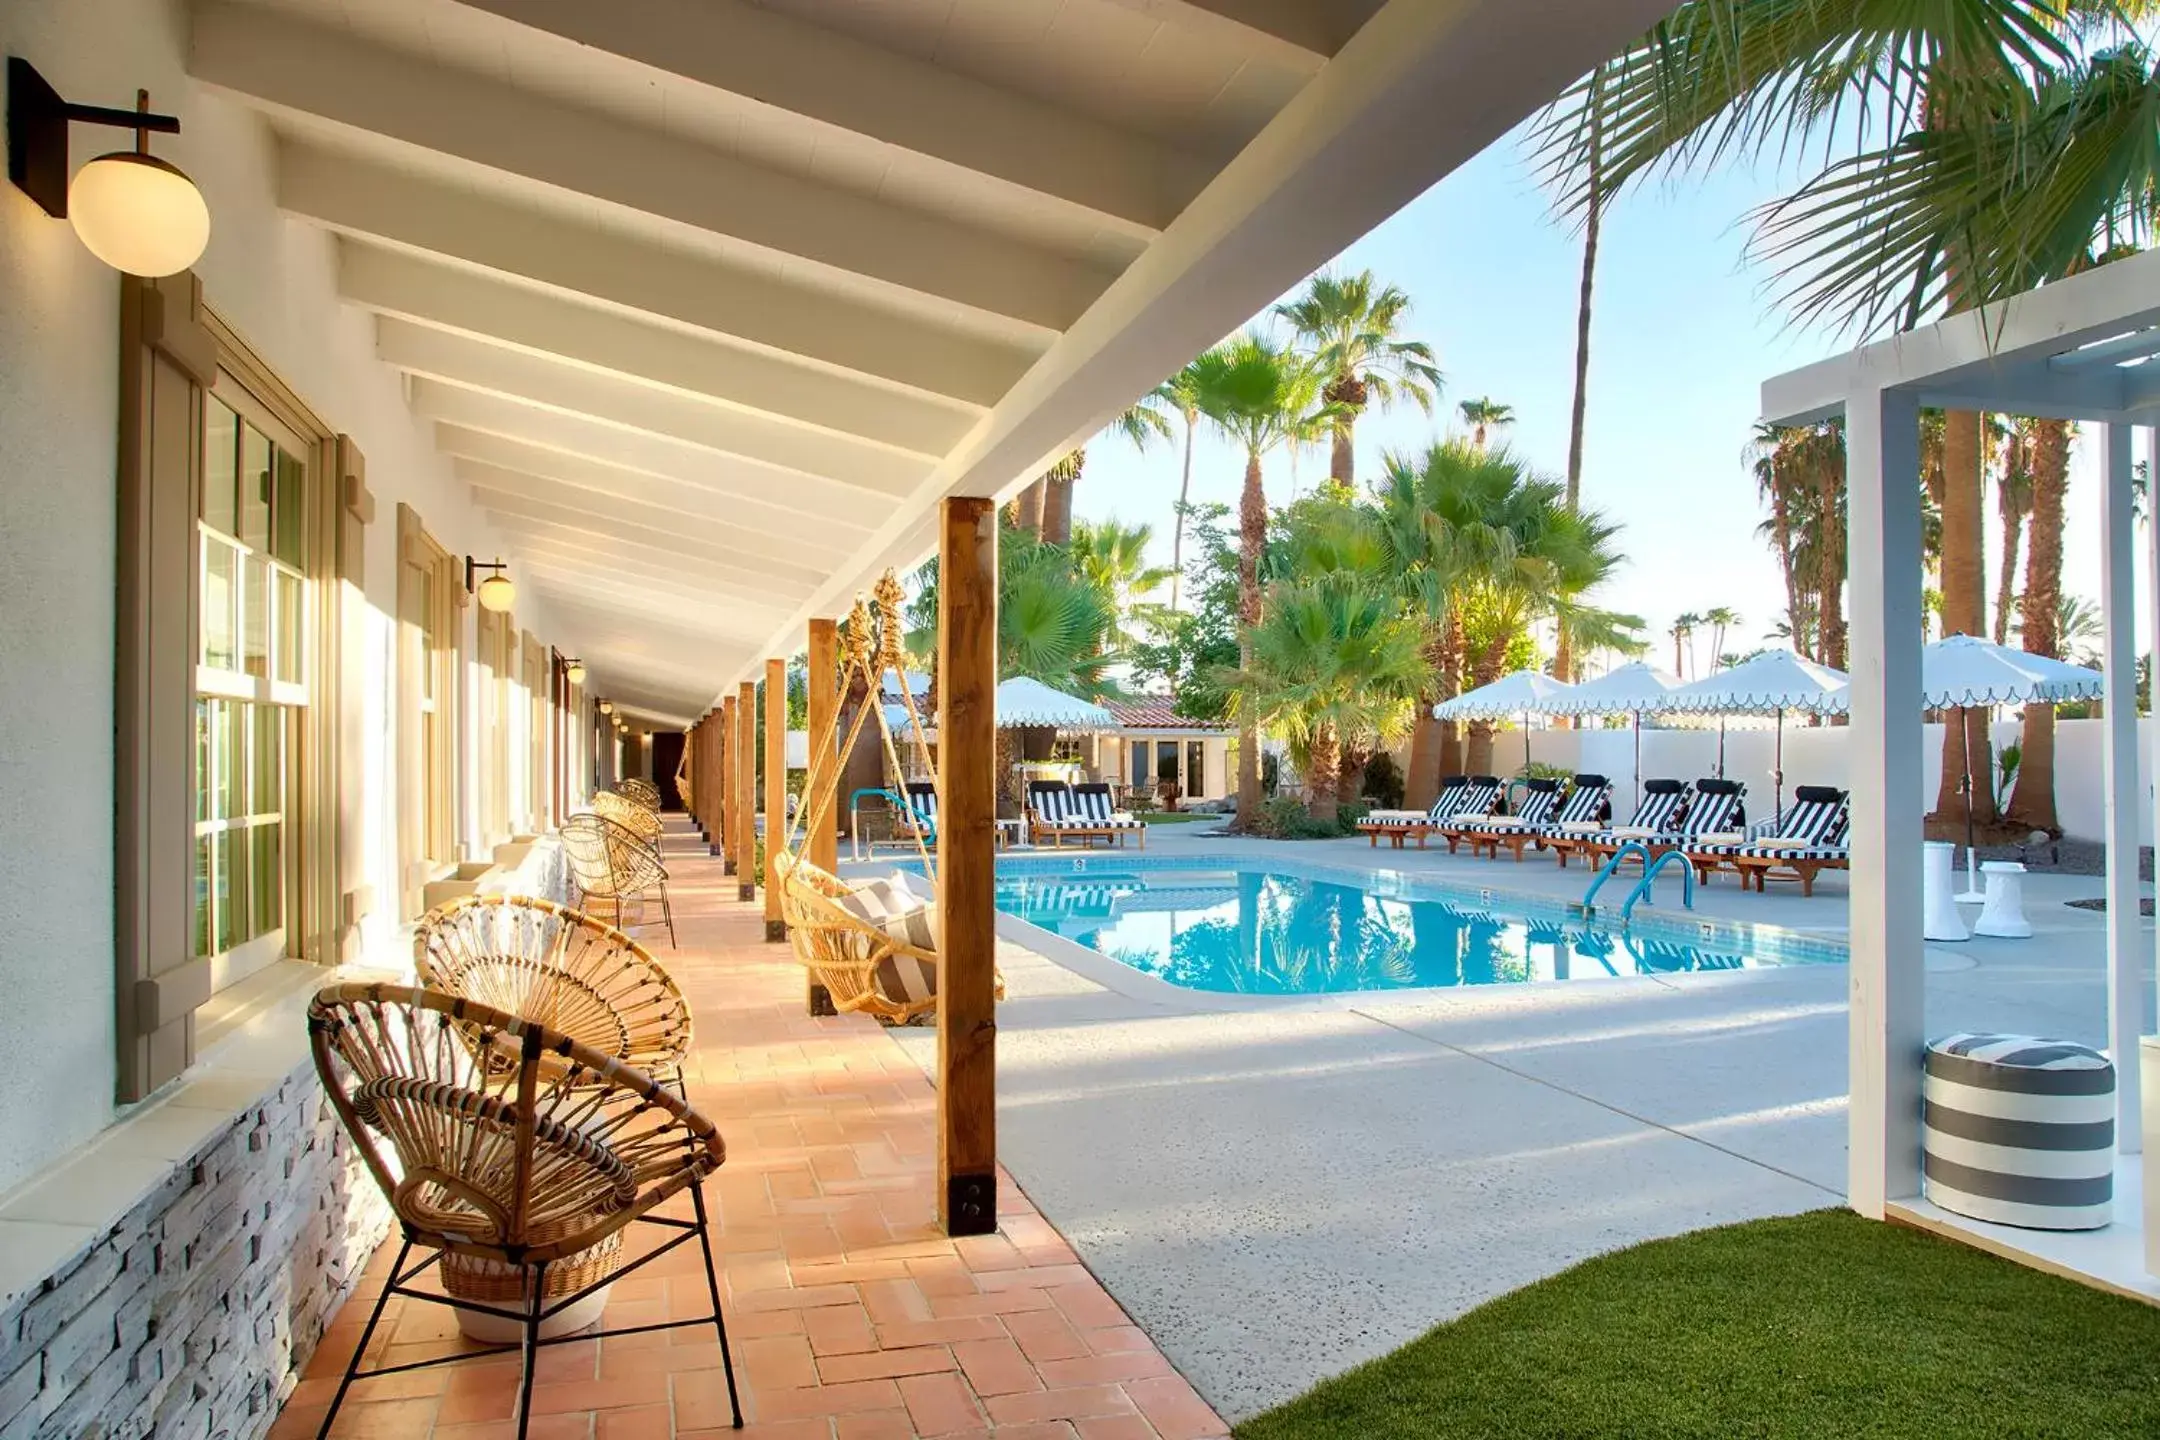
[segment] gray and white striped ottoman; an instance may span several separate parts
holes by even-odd
[[[1924,1063],[1923,1190],[1929,1200],[1944,1209],[1976,1219],[2031,1228],[2067,1230],[2099,1228],[2110,1223],[2115,1151],[2115,1072],[2108,1057],[2084,1045],[2019,1036],[1963,1033],[1929,1043]]]

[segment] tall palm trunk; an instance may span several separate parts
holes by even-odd
[[[1037,537],[1041,536],[1044,524],[1047,483],[1046,477],[1039,477],[1021,492],[1016,502],[1015,524],[1017,528]]]
[[[1331,438],[1330,479],[1339,486],[1348,487],[1354,483],[1354,426],[1367,401],[1368,391],[1364,382],[1354,373],[1340,373],[1333,378],[1323,392],[1324,400],[1341,408],[1333,423]]]
[[[1447,633],[1444,629],[1432,637],[1427,646],[1427,658],[1431,662],[1434,679],[1431,692],[1419,699],[1412,727],[1409,761],[1405,775],[1405,807],[1427,810],[1437,797],[1440,777],[1443,772],[1442,750],[1443,724],[1432,715],[1434,705],[1454,694]]]
[[[1588,201],[1585,212],[1584,246],[1579,287],[1574,378],[1566,478],[1566,500],[1569,511],[1579,511],[1585,442],[1587,394],[1594,282],[1600,234],[1602,199],[1602,128],[1592,122],[1587,140]],[[1563,626],[1556,639],[1555,676],[1564,683],[1573,682],[1575,666],[1571,636]],[[1589,99],[1594,115],[1601,91],[1602,67],[1593,73]],[[1573,725],[1572,719],[1560,723]]]
[[[1249,452],[1240,503],[1240,548],[1238,564],[1241,668],[1250,674],[1253,662],[1252,633],[1261,616],[1259,561],[1265,543],[1267,516],[1259,453]],[[1251,695],[1239,706],[1238,825],[1246,829],[1256,824],[1261,800],[1259,742]]]
[[[1063,457],[1044,477],[1045,491],[1041,529],[1041,537],[1046,543],[1064,545],[1070,541],[1073,507],[1073,490],[1084,469],[1085,449],[1075,449]]]
[[[1847,569],[1847,531],[1838,521],[1844,476],[1836,465],[1821,465],[1819,505],[1824,516],[1823,533],[1817,544],[1818,557],[1816,634],[1821,664],[1841,671],[1848,668],[1848,631],[1842,607],[1842,595]]]
[[[1182,544],[1187,518],[1195,433],[1198,417],[1197,410],[1189,407],[1184,412],[1186,429],[1178,507],[1174,520],[1172,567],[1170,583],[1170,609],[1175,612],[1179,607],[1182,575]]]
[[[1468,647],[1467,635],[1458,610],[1450,615],[1443,651],[1442,687],[1447,699],[1462,692],[1462,671]],[[1439,770],[1441,776],[1464,773],[1463,733],[1461,721],[1447,720],[1440,723]]]
[[[2021,549],[2023,514],[2014,509],[2006,509],[2002,516],[2002,549],[1996,599],[1993,640],[1998,645],[2006,645],[2010,612],[2015,599],[2015,577]]]
[[[2031,501],[2025,589],[2020,604],[2023,649],[2059,659],[2059,608],[2061,595],[2064,512],[2067,487],[2070,424],[2059,420],[2035,421],[2031,434]],[[2060,830],[2055,791],[2055,711],[2051,705],[2030,705],[2024,710],[2022,748],[2012,813],[2019,824],[2052,832]]]
[[[1339,791],[1342,748],[1339,736],[1331,722],[1314,726],[1308,752],[1307,811],[1317,821],[1333,825],[1339,813]]]
[[[1945,414],[1943,435],[1942,554],[1942,634],[1985,636],[1982,416],[1973,411],[1950,411]],[[1976,708],[1948,710],[1936,809],[1937,818],[1957,824],[1966,820],[1968,800],[1976,824],[1994,820],[1991,743],[1987,732],[1988,710]],[[1960,794],[1966,775],[1973,777],[1970,797]]]
[[[1495,774],[1493,767],[1494,729],[1492,722],[1487,720],[1471,720],[1467,727],[1465,770],[1471,774]],[[1478,653],[1470,667],[1469,686],[1473,689],[1492,683],[1499,678],[1509,636],[1503,635],[1486,646]]]

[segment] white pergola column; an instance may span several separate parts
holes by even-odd
[[[1847,397],[1847,443],[1851,621],[1851,871],[1849,997],[1849,1138],[1848,1203],[1862,1215],[1881,1219],[1887,1203],[1918,1194],[1921,1156],[1920,1101],[1924,1019],[1920,810],[1914,780],[1921,771],[1922,560],[1917,400],[1909,393],[1862,390]]]
[[[2100,427],[2103,462],[2103,540],[2102,603],[2104,626],[2104,759],[2109,1045],[2117,1070],[2117,1145],[2122,1154],[2141,1150],[2140,1065],[2144,973],[2149,962],[2140,936],[2138,723],[2135,702],[2137,665],[2132,453],[2132,426],[2114,422]]]

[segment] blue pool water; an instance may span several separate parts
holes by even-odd
[[[1179,860],[1170,868],[1107,858],[1086,860],[1017,860],[999,868],[998,909],[1184,989],[1274,995],[1522,983],[1626,975],[1728,970],[1844,959],[1843,947],[1755,927],[1700,922],[1684,911],[1637,912],[1633,925],[1621,930],[1616,915],[1586,919],[1555,902],[1440,886],[1423,878],[1272,864],[1262,868]]]

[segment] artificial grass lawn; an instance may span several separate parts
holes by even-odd
[[[1234,1428],[1239,1440],[1390,1440],[1394,1437],[1600,1437],[1803,1437],[1925,1437],[2160,1437],[2160,1311],[1915,1231],[1828,1210],[1693,1233],[1603,1256],[1484,1305],[1377,1360],[1327,1381],[1293,1402]]]

